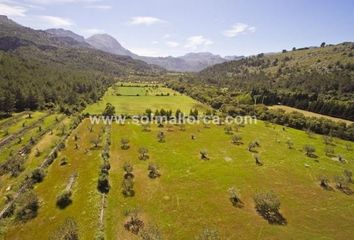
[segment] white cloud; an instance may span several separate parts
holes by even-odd
[[[74,23],[69,19],[59,17],[51,16],[36,16],[46,25],[52,27],[69,27],[74,25]]]
[[[171,37],[171,35],[170,34],[166,34],[165,35],[164,34],[162,38],[164,39],[167,39]]]
[[[255,32],[256,28],[254,26],[250,26],[246,24],[242,23],[236,23],[229,29],[223,32],[224,36],[229,37],[234,37],[241,34],[251,33]]]
[[[155,45],[159,43],[159,42],[155,40],[156,41],[152,41],[152,44]]]
[[[155,24],[164,22],[164,20],[155,17],[143,16],[139,16],[135,17],[132,17],[130,21],[129,22],[130,25],[144,25],[149,26]]]
[[[20,6],[11,5],[3,3],[0,3],[0,15],[5,15],[11,17],[22,17],[26,16],[27,9]]]
[[[168,46],[174,48],[178,47],[180,44],[178,42],[172,41],[167,41],[166,44]]]
[[[91,9],[106,10],[111,10],[112,8],[112,6],[108,5],[90,5],[85,7]]]
[[[209,39],[208,39],[203,36],[200,35],[196,36],[192,36],[188,38],[186,44],[184,46],[185,48],[189,48],[190,49],[195,50],[200,47],[202,47],[204,48],[208,46],[213,44],[213,42]]]

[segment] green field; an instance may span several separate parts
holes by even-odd
[[[330,146],[335,150],[332,156],[327,156],[324,151],[330,145],[325,144],[322,136],[259,121],[245,126],[232,125],[232,133],[226,133],[224,125],[211,125],[207,127],[202,124],[186,125],[184,131],[179,125],[166,125],[162,127],[152,124],[150,131],[144,131],[142,126],[128,122],[122,125],[114,124],[103,132],[104,125],[91,125],[90,119],[84,119],[66,140],[65,147],[54,161],[46,170],[46,176],[43,181],[35,185],[33,189],[39,200],[40,206],[36,217],[24,222],[16,220],[14,216],[0,220],[0,235],[5,239],[17,240],[48,239],[64,222],[66,218],[73,218],[77,222],[80,239],[95,239],[102,229],[106,239],[141,239],[140,237],[126,230],[124,225],[129,219],[125,213],[133,210],[137,212],[138,218],[144,222],[144,228],[157,227],[163,238],[168,240],[195,239],[204,228],[217,229],[222,239],[349,239],[354,235],[352,224],[354,219],[353,195],[348,195],[336,188],[335,176],[342,176],[345,169],[354,171],[354,151],[350,149],[353,143],[334,138]],[[157,108],[168,108],[162,99],[169,99],[170,104],[186,111],[195,101],[186,96],[173,96],[174,92],[161,86],[150,92],[151,96],[125,96],[146,92],[146,87],[116,87],[109,90],[100,104],[89,106],[87,111],[101,111],[100,105],[104,106],[104,102],[111,102],[119,108],[119,104],[133,112],[138,105],[144,111],[143,103],[148,99],[155,103]],[[59,124],[54,120],[55,114],[45,118],[45,129],[50,128],[54,130],[52,134],[43,135],[33,148],[41,148],[42,154],[36,157],[33,150],[28,156],[23,173],[17,177],[2,176],[1,193],[4,197],[8,192],[7,187],[12,185],[12,190],[16,191],[20,182],[37,166],[42,162],[61,137],[60,133],[62,124],[68,127],[72,120],[64,117]],[[273,191],[281,201],[280,212],[287,221],[286,225],[269,224],[256,210],[253,198],[258,191]],[[106,203],[102,205],[102,195],[96,187],[102,160],[101,154],[107,134],[110,133],[109,161],[110,165],[109,176],[110,190],[106,197]],[[123,169],[124,163],[130,163],[133,167],[134,196],[127,197],[122,194]],[[72,203],[62,210],[56,206],[57,197],[66,187],[75,173],[71,197]],[[228,190],[232,187],[238,188],[244,208],[233,207]],[[260,145],[256,151],[262,162],[262,166],[257,165],[252,152],[248,151],[248,144],[256,139]],[[150,163],[158,164],[161,176],[155,179],[148,178],[148,167]],[[330,179],[331,190],[323,190],[317,177],[324,175]],[[316,157],[307,157],[303,149],[304,144],[311,144],[315,149]],[[149,150],[149,159],[140,161],[138,151],[141,146]],[[233,135],[242,136],[242,144],[233,144],[231,140]],[[129,139],[129,148],[124,150],[121,146],[121,138]],[[208,153],[209,160],[201,160],[200,151],[205,149]],[[157,136],[160,131],[166,134],[165,142],[159,142]],[[24,138],[37,134],[34,129],[24,133]],[[134,109],[128,99],[137,99]],[[103,208],[103,227],[100,223],[100,213]],[[170,96],[155,96],[162,93],[170,93]],[[291,150],[287,144],[290,139],[293,143]],[[62,165],[62,158],[67,158],[67,164]],[[337,155],[342,155],[343,162],[338,161]],[[187,104],[180,103],[180,99],[185,99]],[[353,183],[349,183],[349,188],[354,189]],[[99,147],[93,147],[96,139]]]
[[[119,83],[109,89],[103,97],[102,100],[95,104],[89,105],[84,112],[92,114],[102,114],[103,111],[107,103],[111,103],[116,109],[116,114],[140,114],[144,113],[146,109],[150,108],[154,111],[162,108],[166,110],[171,110],[175,111],[178,109],[185,113],[189,113],[190,109],[197,109],[202,112],[205,112],[208,107],[187,96],[178,93],[170,89],[160,86],[156,88],[151,84],[146,87],[145,84],[123,84]]]

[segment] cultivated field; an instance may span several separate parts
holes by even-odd
[[[141,114],[145,112],[145,110],[149,108],[153,111],[162,109],[175,111],[178,109],[185,113],[189,113],[190,109],[197,109],[202,112],[209,108],[191,98],[159,85],[150,85],[134,83],[126,84],[118,83],[107,91],[102,100],[95,104],[88,106],[84,112],[87,112],[91,114],[101,114],[103,111],[107,103],[111,103],[115,107],[118,114]]]
[[[14,116],[13,123],[2,121],[2,131],[9,129],[8,135],[21,133],[22,142],[16,144],[17,138],[4,145],[17,153],[23,144],[29,142],[31,136],[35,139],[30,152],[24,155],[23,168],[16,177],[7,172],[1,176],[1,209],[10,201],[7,197],[18,191],[21,182],[50,155],[52,149],[64,138],[65,143],[52,163],[44,166],[45,178],[34,184],[32,190],[38,198],[39,206],[36,216],[25,221],[17,220],[18,210],[15,206],[14,214],[0,220],[0,236],[10,240],[54,239],[66,219],[74,219],[78,227],[80,239],[123,239],[142,239],[139,235],[127,230],[125,226],[132,216],[142,222],[145,230],[157,228],[164,240],[195,239],[204,228],[217,229],[222,239],[350,239],[353,235],[354,210],[353,197],[349,189],[354,189],[353,183],[349,183],[345,191],[336,186],[345,169],[354,171],[354,158],[353,143],[334,138],[329,138],[260,121],[256,124],[246,125],[233,125],[229,128],[223,125],[170,125],[158,126],[153,123],[150,127],[130,124],[106,126],[102,124],[92,125],[89,119],[83,119],[78,127],[70,128],[75,118],[56,114],[36,112],[32,114],[31,122],[25,117],[29,114]],[[106,102],[111,102],[116,106],[118,114],[121,108],[130,113],[142,113],[145,109],[156,105],[157,109],[175,107],[187,112],[195,105],[206,108],[186,96],[181,96],[169,89],[161,87],[149,91],[150,87],[122,87],[118,85],[109,90],[101,103],[89,106],[86,111],[99,113],[103,111]],[[270,224],[255,210],[254,195],[263,191],[273,191],[280,200],[280,213],[286,220],[286,225]],[[98,190],[98,181],[106,162],[110,162],[110,167],[103,170],[108,177],[110,188],[108,194]],[[231,203],[229,190],[232,186],[236,189],[244,207],[235,206]],[[123,181],[129,177],[132,181],[133,194],[123,195]],[[153,178],[149,175],[148,166],[157,165],[160,176]],[[329,180],[328,190],[321,187],[319,176],[327,176]],[[69,201],[58,205],[58,199],[65,192],[70,192]],[[310,145],[316,150],[311,154],[305,155],[304,145]],[[8,151],[0,160],[3,164],[11,155]],[[146,149],[149,157],[141,158],[141,148]],[[127,175],[127,162],[134,169]],[[257,142],[257,146],[250,149],[250,142]],[[237,144],[233,142],[234,136],[239,136]],[[170,96],[155,96],[162,93]],[[134,105],[130,99],[137,99]],[[23,127],[22,121],[29,121]],[[40,121],[41,131],[37,128]],[[147,106],[142,103],[152,104]]]

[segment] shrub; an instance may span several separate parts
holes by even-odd
[[[263,163],[260,158],[258,154],[253,154],[253,156],[257,165],[260,166],[264,165],[263,164]]]
[[[17,220],[26,221],[33,218],[37,216],[37,212],[39,208],[39,202],[37,197],[34,192],[30,191],[29,191],[20,195],[16,202],[16,218]]]
[[[72,194],[70,190],[66,190],[61,193],[61,194],[57,196],[56,204],[60,209],[64,209],[65,208],[72,203],[71,196]]]
[[[124,226],[126,230],[131,232],[134,234],[139,234],[139,233],[144,227],[144,223],[143,221],[139,219],[138,214],[136,210],[133,210],[128,213],[129,220],[124,224]]]

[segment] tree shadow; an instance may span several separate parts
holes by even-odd
[[[269,224],[276,225],[287,225],[287,220],[283,217],[281,213],[277,212],[262,212],[258,211],[258,212],[263,218],[267,220]]]

